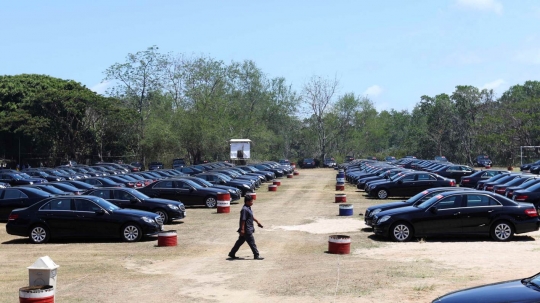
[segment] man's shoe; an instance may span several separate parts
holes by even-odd
[[[232,259],[239,259],[239,257],[238,257],[233,254],[229,253],[228,256]]]
[[[264,258],[259,256],[254,256],[254,260],[264,260]]]

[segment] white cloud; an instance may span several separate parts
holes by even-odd
[[[502,14],[503,8],[502,4],[499,1],[495,0],[456,0],[458,6],[469,9],[471,9],[483,11],[492,11],[498,14]]]
[[[106,92],[107,88],[111,85],[111,82],[107,81],[104,81],[100,83],[95,85],[89,89],[97,93],[102,95]]]
[[[515,54],[515,59],[520,62],[522,62],[528,64],[533,64],[537,65],[540,64],[540,48],[536,48],[538,49],[525,49],[517,52],[516,56]]]
[[[501,86],[506,83],[503,79],[498,79],[496,80],[485,84],[480,88],[482,89],[486,89],[491,90],[491,89],[495,90]]]
[[[381,87],[377,85],[373,85],[366,89],[363,94],[365,95],[374,97],[380,95],[382,92],[383,91]]]

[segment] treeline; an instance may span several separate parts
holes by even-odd
[[[519,146],[537,145],[540,138],[540,128],[537,123],[540,113],[540,82],[532,81],[514,86],[498,98],[489,90],[483,90],[470,86],[458,86],[451,95],[422,96],[412,111],[377,111],[372,101],[353,93],[337,94],[338,80],[314,76],[297,92],[282,78],[270,78],[251,61],[225,63],[208,57],[189,57],[182,55],[160,53],[156,46],[146,50],[128,55],[123,63],[114,64],[104,72],[110,88],[104,96],[95,93],[75,81],[58,79],[44,75],[0,76],[0,158],[23,163],[57,165],[61,160],[74,159],[82,163],[117,160],[149,162],[159,160],[169,164],[173,158],[186,158],[192,162],[227,160],[229,155],[229,138],[247,138],[253,140],[252,157],[259,159],[300,158],[333,156],[340,162],[346,155],[358,157],[375,156],[380,157],[414,155],[420,158],[432,158],[436,155],[444,155],[452,161],[471,164],[477,154],[489,154],[498,165],[519,164]]]

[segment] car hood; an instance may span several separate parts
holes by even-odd
[[[140,217],[145,216],[149,218],[154,219],[157,215],[151,212],[126,208],[122,208],[124,209],[118,209],[114,211],[115,214],[119,214],[136,216]]]
[[[411,206],[404,206],[406,207],[401,207],[382,211],[376,215],[379,217],[379,218],[385,215],[391,215],[389,216],[398,215],[404,213],[418,212],[425,211],[424,209],[421,209],[417,207]]]
[[[432,302],[448,303],[453,302],[467,302],[471,303],[478,302],[540,302],[540,291],[534,289],[523,285],[520,280],[514,280],[512,281],[502,282],[476,287],[457,291],[447,294],[436,299]]]
[[[183,203],[176,201],[167,199],[155,198],[150,198],[143,201],[152,203],[167,204],[172,204],[177,206],[179,205],[183,205]]]
[[[406,206],[407,204],[402,201],[397,201],[399,202],[395,202],[380,204],[368,207],[367,210],[371,211],[377,209],[381,209],[392,208],[398,206]]]

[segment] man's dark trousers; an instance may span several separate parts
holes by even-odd
[[[254,237],[252,233],[248,234],[247,233],[243,235],[245,236],[240,235],[234,246],[231,251],[230,254],[235,255],[239,248],[245,243],[243,242],[247,242],[251,249],[253,253],[254,257],[255,257],[259,256],[259,252],[255,243],[255,241]]]

